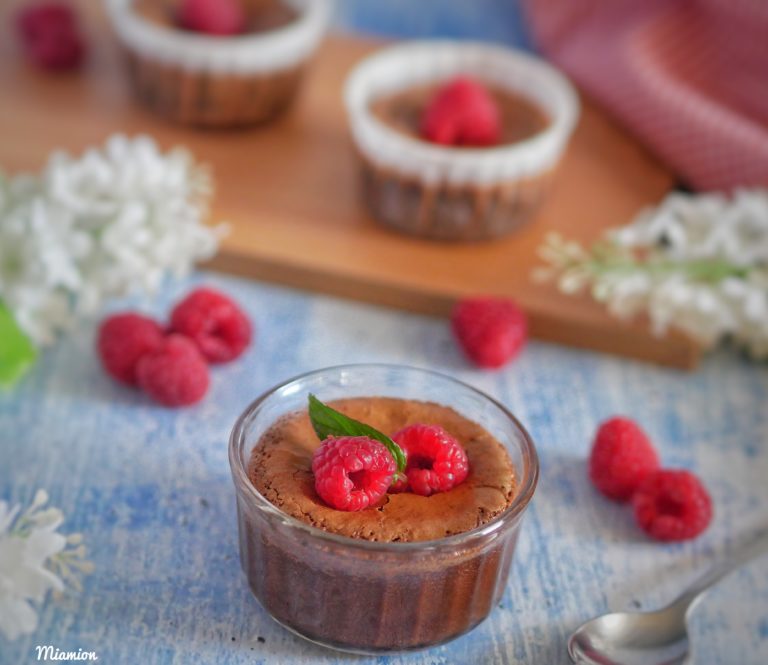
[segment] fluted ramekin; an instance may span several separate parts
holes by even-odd
[[[365,59],[349,74],[344,93],[352,136],[362,160],[365,199],[375,219],[402,232],[445,240],[475,240],[500,236],[517,228],[539,208],[579,116],[578,96],[565,76],[541,59],[512,49],[481,43],[428,40],[407,43],[386,48]],[[413,88],[441,82],[458,75],[466,75],[525,98],[543,111],[550,121],[543,130],[528,139],[506,145],[472,149],[441,146],[407,135],[387,125],[372,112],[372,101]]]
[[[281,28],[233,36],[219,37],[185,31],[172,25],[159,25],[143,17],[135,8],[135,0],[106,0],[113,27],[126,52],[131,78],[138,97],[153,110],[169,119],[185,124],[212,127],[233,127],[261,123],[274,117],[287,107],[295,95],[304,70],[324,35],[329,18],[332,0],[283,0],[298,12],[297,18]]]

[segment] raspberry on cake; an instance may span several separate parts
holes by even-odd
[[[423,496],[449,491],[464,481],[469,473],[469,464],[465,450],[458,441],[440,426],[416,423],[402,429],[391,438],[386,434],[366,423],[353,419],[325,404],[310,393],[308,414],[318,438],[324,441],[313,460],[313,469],[317,493],[332,506],[347,510],[359,510],[358,501],[348,495],[358,489],[364,492],[362,508],[381,498],[388,489],[395,493],[409,490]],[[369,478],[368,474],[354,478],[347,473],[377,468],[379,461],[377,455],[383,451],[395,464],[386,479],[381,475]],[[325,459],[327,455],[333,464],[317,465],[318,458]],[[360,451],[350,447],[364,444],[366,448]],[[342,437],[345,446],[338,444],[336,437]],[[369,443],[377,443],[373,449]],[[367,494],[381,490],[379,494]]]
[[[465,450],[458,441],[440,426],[417,423],[402,429],[393,436],[394,441],[401,446],[407,457],[407,463],[405,473],[407,477],[407,487],[416,494],[428,496],[436,492],[445,492],[465,481],[469,471],[469,463]],[[397,485],[394,491],[402,491],[404,487]]]
[[[241,0],[182,0],[178,16],[179,25],[186,29],[203,33],[222,36],[239,34],[245,32],[247,25],[247,18]]]
[[[470,77],[460,76],[441,86],[433,96],[423,114],[420,128],[422,137],[435,143],[457,146],[492,146],[499,142],[501,135],[501,115],[495,100],[483,84]]]
[[[375,397],[334,401],[327,406],[349,418],[362,421],[379,432],[402,432],[407,445],[413,445],[422,462],[433,454],[439,461],[438,467],[445,475],[427,476],[435,484],[451,488],[424,496],[412,491],[386,494],[386,501],[373,508],[351,512],[338,509],[317,491],[317,479],[313,472],[315,454],[325,458],[325,453],[316,451],[329,444],[319,439],[307,412],[297,412],[281,418],[265,433],[253,449],[249,474],[254,485],[268,500],[298,519],[342,535],[380,541],[427,540],[472,529],[494,518],[508,506],[514,493],[515,477],[512,463],[504,447],[479,425],[468,420],[450,408],[427,402]],[[334,456],[365,457],[359,449],[349,453],[342,449],[334,452]],[[423,427],[429,430],[426,441],[417,445],[415,441]],[[426,489],[434,490],[427,480],[420,479]],[[336,469],[337,479],[346,472]],[[434,426],[419,425],[427,421]],[[449,481],[451,472],[457,476]]]
[[[374,505],[384,497],[396,471],[396,464],[394,458],[382,443],[364,436],[349,437],[327,438],[313,455],[312,468],[315,479],[315,487],[319,496],[329,505],[340,510],[351,511],[361,510]]]

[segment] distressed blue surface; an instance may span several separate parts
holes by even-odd
[[[700,372],[690,375],[534,342],[516,364],[497,374],[470,369],[454,348],[446,322],[213,275],[199,277],[242,301],[258,326],[257,343],[241,361],[215,369],[212,390],[200,407],[168,411],[103,376],[92,351],[94,326],[89,324],[48,352],[36,369],[14,393],[0,396],[0,497],[26,503],[37,487],[45,487],[67,516],[64,531],[83,531],[97,569],[86,581],[84,593],[46,604],[37,633],[9,644],[0,638],[0,664],[33,663],[36,644],[95,650],[103,663],[379,663],[389,665],[425,665],[433,663],[568,663],[564,645],[568,632],[586,618],[611,608],[649,608],[664,602],[740,535],[768,520],[768,414],[768,370],[723,353],[708,360]],[[239,569],[233,492],[226,455],[226,437],[237,415],[253,397],[282,379],[323,365],[370,361],[404,363],[434,368],[470,382],[506,402],[528,426],[541,452],[542,478],[524,527],[507,592],[500,607],[475,631],[442,648],[402,657],[359,659],[338,656],[297,639],[276,625],[252,598]],[[597,422],[614,413],[630,413],[642,422],[657,442],[665,463],[693,468],[712,490],[717,515],[708,533],[694,543],[666,545],[649,541],[635,528],[628,509],[600,498],[586,480],[585,457]],[[694,613],[691,624],[700,664],[763,664],[768,650],[768,563],[765,559],[728,578]],[[157,301],[138,305],[160,317],[190,284],[168,286]]]
[[[456,351],[445,322],[212,275],[197,275],[241,300],[258,326],[257,343],[240,362],[215,369],[211,393],[198,408],[166,411],[104,377],[93,355],[93,323],[51,349],[15,393],[0,395],[0,498],[27,503],[37,487],[45,487],[67,516],[64,532],[83,531],[96,567],[82,592],[45,605],[36,634],[9,644],[0,637],[0,664],[33,663],[36,644],[96,651],[102,664],[245,663],[252,665],[375,663],[386,665],[497,663],[566,664],[565,640],[571,628],[606,609],[649,608],[669,600],[683,584],[730,546],[735,538],[768,521],[768,370],[724,353],[711,358],[697,374],[690,375],[533,342],[517,363],[499,374],[470,369]],[[498,397],[517,413],[537,441],[542,463],[541,482],[524,526],[506,595],[488,620],[468,635],[438,649],[401,657],[369,659],[340,656],[305,643],[274,624],[251,596],[239,569],[233,492],[226,455],[226,439],[237,414],[260,392],[297,373],[340,362],[393,362],[428,367],[457,376]],[[599,498],[586,480],[585,457],[597,422],[617,412],[638,417],[657,442],[666,463],[691,468],[703,477],[713,494],[717,515],[708,533],[692,544],[664,545],[648,541],[634,526],[628,509]],[[526,43],[515,2],[422,0],[341,0],[339,24],[368,32],[414,36],[440,34]],[[763,665],[768,648],[768,561],[762,560],[729,578],[697,608],[690,623],[699,664]],[[191,283],[168,286],[156,301],[137,304],[160,317]]]
[[[522,12],[516,0],[343,0],[338,0],[337,26],[374,35],[388,37],[419,38],[434,36],[491,41],[514,45],[524,48],[531,48],[531,43],[523,24]]]

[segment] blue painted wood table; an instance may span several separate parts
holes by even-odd
[[[131,303],[159,316],[193,283],[205,280],[242,301],[258,327],[256,344],[241,361],[215,369],[211,393],[199,407],[175,411],[152,405],[142,396],[113,383],[101,372],[93,352],[94,323],[87,323],[44,355],[37,367],[14,392],[0,395],[0,499],[27,503],[37,488],[46,488],[68,517],[62,530],[83,532],[96,571],[85,578],[84,592],[50,600],[41,611],[37,632],[14,642],[0,640],[0,664],[34,663],[36,644],[97,652],[99,662],[112,664],[219,663],[379,663],[391,665],[425,665],[433,663],[568,663],[565,644],[569,631],[585,619],[612,608],[651,608],[669,600],[679,588],[746,534],[768,521],[768,371],[724,352],[709,359],[698,373],[691,375],[533,342],[517,363],[502,372],[486,373],[469,368],[458,354],[445,322],[213,275],[198,274],[191,282],[167,286],[156,301]],[[542,478],[524,527],[506,594],[489,619],[469,634],[445,646],[416,654],[372,659],[346,657],[303,642],[276,625],[250,595],[239,568],[233,494],[226,454],[227,435],[237,415],[256,395],[283,379],[320,366],[369,361],[392,362],[433,368],[458,377],[501,399],[527,424],[541,452]],[[601,500],[586,479],[585,457],[597,422],[615,413],[628,413],[640,420],[657,442],[667,465],[694,469],[710,487],[717,511],[711,529],[694,543],[664,545],[649,541],[634,525],[627,508]],[[697,663],[757,665],[768,661],[768,560],[759,561],[726,579],[690,617]],[[438,33],[521,41],[514,4],[485,0],[473,3],[399,0],[386,3],[348,1],[340,15],[341,24],[393,34]]]
[[[258,328],[256,344],[241,361],[215,369],[212,390],[200,406],[176,411],[152,405],[141,395],[112,382],[102,372],[93,353],[93,325],[86,325],[45,354],[35,371],[12,393],[0,396],[0,498],[27,503],[37,487],[46,488],[67,516],[63,531],[82,531],[96,567],[81,593],[50,601],[42,610],[37,632],[14,642],[0,641],[0,664],[33,663],[36,644],[52,644],[66,650],[94,650],[103,663],[306,663],[375,662],[395,665],[439,663],[566,663],[567,632],[588,617],[611,608],[650,608],[669,600],[684,583],[726,550],[736,537],[758,527],[768,512],[768,371],[729,354],[716,355],[692,375],[533,342],[517,362],[501,372],[487,373],[469,368],[460,356],[443,321],[212,275],[195,277],[222,288],[244,303]],[[357,660],[322,650],[291,635],[274,623],[251,596],[239,568],[233,491],[226,454],[227,435],[236,417],[252,398],[282,379],[321,366],[370,360],[429,367],[458,377],[501,399],[528,425],[540,452],[543,476],[524,526],[506,595],[488,620],[471,633],[441,648],[401,657]],[[649,541],[634,525],[627,508],[601,499],[586,480],[585,458],[596,423],[614,413],[628,413],[639,419],[658,443],[666,464],[694,469],[709,484],[716,507],[715,521],[705,535],[693,543],[666,545]],[[762,664],[768,651],[768,561],[763,559],[727,579],[694,612],[691,623],[699,663]],[[169,286],[154,303],[131,303],[159,316],[191,285],[186,283]]]

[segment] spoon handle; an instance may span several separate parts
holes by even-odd
[[[750,561],[768,552],[768,529],[764,529],[756,534],[752,539],[732,553],[719,563],[713,566],[699,578],[672,603],[689,607],[708,590],[729,574]]]

